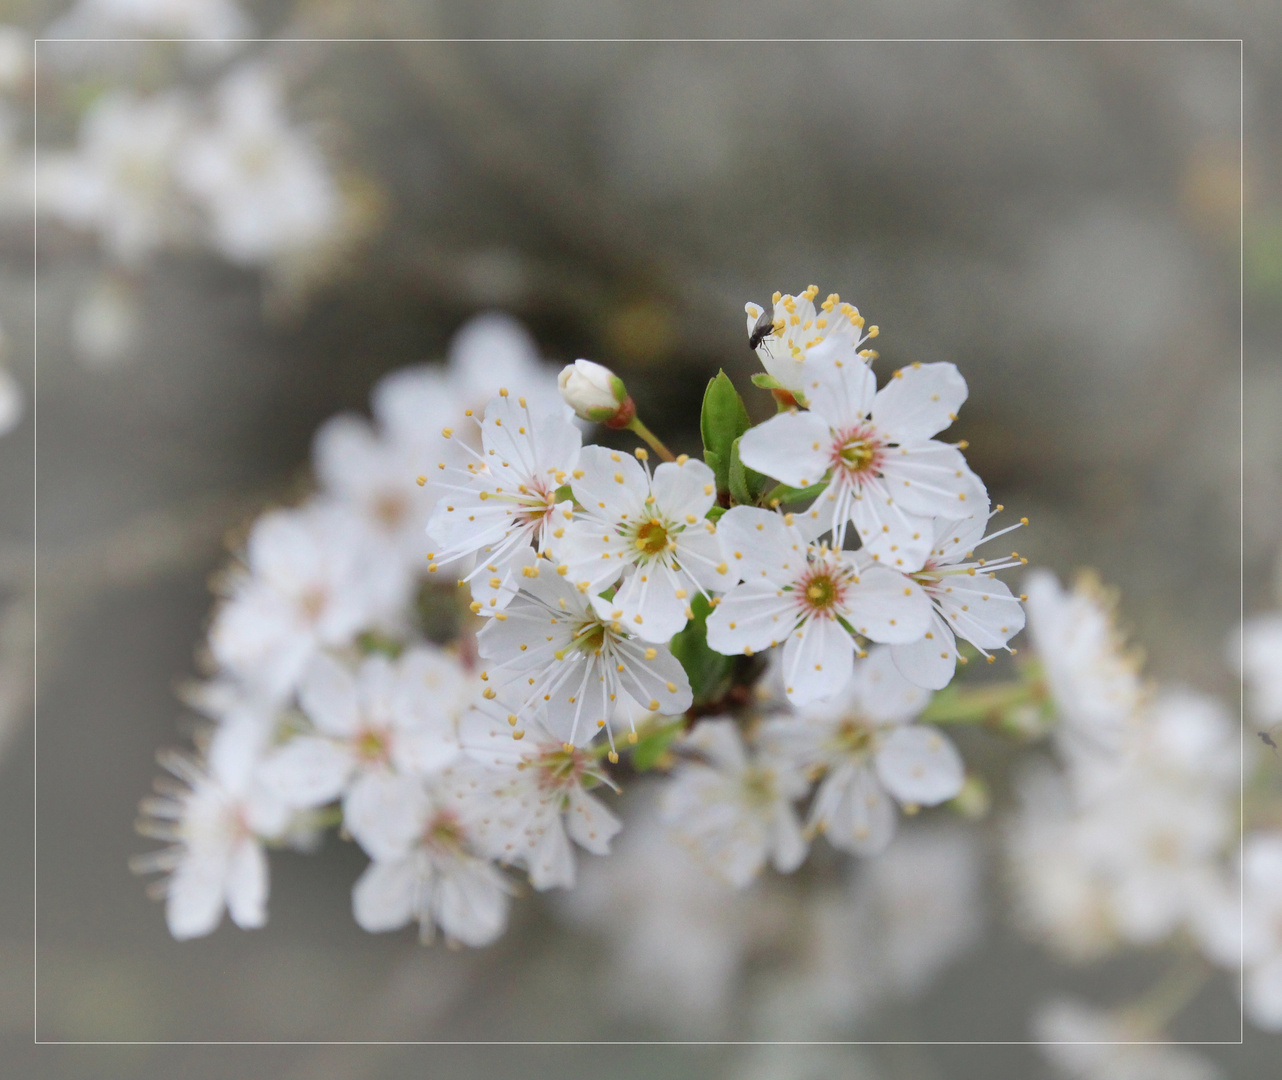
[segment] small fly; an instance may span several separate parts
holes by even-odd
[[[774,318],[773,309],[763,310],[752,329],[749,339],[749,348],[755,352],[765,339],[774,334]]]
[[[1261,741],[1272,750],[1275,755],[1278,753],[1278,745],[1274,739],[1270,731],[1258,731],[1257,734]]]

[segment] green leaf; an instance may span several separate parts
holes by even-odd
[[[731,682],[735,658],[725,656],[708,648],[706,636],[706,621],[712,607],[702,594],[695,597],[691,605],[693,617],[684,629],[673,638],[669,649],[682,665],[691,683],[694,705],[698,706],[718,699],[724,695]]]
[[[631,764],[638,771],[647,771],[656,767],[664,756],[672,742],[685,729],[685,720],[683,718],[663,725],[648,732],[642,736],[631,750]]]
[[[722,517],[728,508],[719,505],[715,505],[709,509],[705,517],[714,523]]]
[[[768,478],[743,464],[739,455],[739,446],[740,440],[736,439],[732,444],[728,480],[730,493],[735,503],[754,505],[758,496],[768,483]]]
[[[366,655],[380,654],[394,659],[400,656],[405,647],[404,643],[377,630],[369,630],[361,633],[357,636],[356,643],[361,652]]]
[[[571,485],[566,483],[555,490],[554,497],[556,502],[559,503],[566,501],[575,501]]]
[[[782,388],[782,384],[775,377],[763,372],[752,375],[751,379],[752,383],[759,388],[770,390]]]
[[[751,425],[742,400],[730,379],[721,371],[709,383],[704,397],[700,421],[705,461],[713,468],[719,492],[727,491],[729,486],[729,470],[732,445]]]

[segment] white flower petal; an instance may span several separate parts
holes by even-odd
[[[599,446],[588,446],[580,453],[577,470],[582,476],[574,475],[570,482],[575,497],[591,516],[611,522],[625,518],[636,520],[645,512],[645,500],[650,492],[649,479],[645,471],[633,456]]]
[[[252,929],[266,924],[266,903],[269,889],[267,858],[260,844],[251,838],[244,838],[233,850],[227,870],[226,885],[226,894],[229,916],[241,929]]]
[[[532,850],[524,857],[531,885],[537,890],[542,891],[552,888],[572,888],[575,882],[575,857],[564,826],[559,816],[552,817],[537,839]]]
[[[955,640],[952,632],[937,613],[933,613],[933,623],[925,635],[915,642],[890,646],[890,651],[896,667],[907,680],[919,687],[932,690],[942,689],[950,683],[955,673],[957,656]]]
[[[692,704],[692,693],[688,677],[680,663],[665,646],[657,646],[655,658],[649,660],[645,659],[646,647],[643,643],[624,639],[615,644],[625,670],[617,675],[621,685],[642,707],[663,715],[674,716],[684,713]]]
[[[672,519],[684,521],[688,514],[701,520],[716,501],[715,474],[711,468],[698,459],[688,458],[684,463],[668,462],[659,465],[654,471],[651,489],[656,501],[655,505],[661,513]]]
[[[858,711],[877,723],[896,723],[905,721],[919,714],[929,702],[931,695],[905,677],[896,666],[893,657],[898,646],[879,646],[870,650],[868,657],[858,664],[849,689]]]
[[[710,648],[725,655],[737,655],[747,650],[761,651],[784,640],[797,622],[796,604],[792,597],[768,581],[748,581],[734,587],[707,618],[707,639]]]
[[[763,579],[778,585],[790,584],[806,564],[807,543],[796,526],[788,526],[781,514],[757,508],[740,506],[729,509],[717,523],[716,536],[723,557],[730,569],[731,581],[745,580],[756,581]]]
[[[908,514],[936,518],[956,519],[988,504],[988,496],[982,481],[968,466],[960,450],[952,446],[932,440],[903,446],[888,451],[882,466],[883,479],[888,493],[899,507]]]
[[[682,575],[678,576],[662,564],[654,563],[649,565],[639,565],[624,580],[612,601],[622,613],[623,626],[642,640],[665,644],[686,625],[691,583]],[[676,596],[678,591],[688,595],[681,597]]]
[[[502,874],[490,864],[480,859],[460,858],[459,863],[443,873],[439,886],[436,915],[445,934],[461,943],[475,947],[488,945],[499,937],[506,927],[509,902],[509,894]]]
[[[300,706],[320,732],[337,737],[351,736],[358,730],[360,722],[357,683],[351,672],[329,655],[323,653],[315,655],[305,670],[299,692]]]
[[[596,855],[606,855],[609,851],[610,841],[622,828],[621,822],[599,799],[583,791],[581,787],[575,786],[569,791],[569,803],[565,818],[565,827],[570,836],[576,843]]]
[[[869,364],[858,356],[848,341],[830,339],[807,355],[807,377],[802,388],[810,410],[825,421],[831,430],[841,430],[865,418],[873,406],[876,393],[876,379]]]
[[[794,487],[808,487],[822,480],[829,467],[833,441],[827,422],[814,412],[784,412],[747,431],[739,440],[740,458],[745,465]]]
[[[894,833],[896,821],[894,809],[881,784],[869,768],[845,763],[828,775],[820,785],[810,811],[809,822],[811,828],[821,828],[830,843],[838,849],[865,856],[878,853],[888,845]]]
[[[675,559],[681,570],[691,578],[695,584],[705,590],[721,592],[729,588],[733,583],[729,576],[729,569],[722,573],[721,567],[725,565],[719,541],[719,529],[705,521],[687,527],[675,535],[676,546]]]
[[[770,845],[772,854],[771,859],[774,868],[781,873],[790,873],[796,870],[805,859],[809,848],[795,811],[792,806],[786,803],[780,803],[776,809],[771,829]]]
[[[224,907],[224,884],[227,867],[226,857],[188,853],[169,879],[167,887],[166,920],[171,935],[179,941],[207,935],[218,926]]]
[[[855,644],[849,633],[832,618],[811,618],[789,636],[784,648],[783,665],[785,692],[792,703],[799,706],[839,693],[850,680],[853,671]]]
[[[412,854],[398,859],[371,862],[353,887],[352,900],[354,919],[361,928],[372,933],[384,932],[398,929],[409,923],[415,914],[415,898],[418,887],[417,857]]]
[[[950,739],[929,725],[909,725],[894,729],[886,736],[876,756],[877,774],[886,788],[902,802],[934,806],[956,796],[964,784],[964,767],[961,757]]]
[[[309,736],[297,736],[267,756],[260,767],[259,779],[267,790],[290,806],[297,808],[317,807],[333,801],[341,795],[358,763],[349,748],[325,738]]]
[[[352,786],[343,802],[343,825],[369,855],[376,860],[387,860],[401,857],[411,848],[417,839],[429,808],[422,784],[418,779],[383,771],[371,771],[360,776]]]
[[[968,393],[966,382],[952,362],[905,366],[877,394],[872,407],[873,421],[892,441],[902,444],[922,441],[930,438],[953,422]]]
[[[860,634],[880,643],[903,644],[919,640],[930,627],[934,608],[924,590],[911,578],[879,565],[861,566],[858,581],[851,589],[845,604],[845,613],[852,627]]]
[[[1251,1023],[1265,1031],[1274,1032],[1282,1031],[1282,956],[1247,973],[1244,1004]]]
[[[1025,617],[1023,609],[1004,582],[980,571],[973,575],[948,575],[932,592],[949,626],[955,634],[983,649],[1001,648],[1024,627]]]

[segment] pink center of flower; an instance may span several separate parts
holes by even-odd
[[[860,424],[837,434],[833,442],[831,466],[835,473],[843,474],[857,481],[880,475],[886,443],[869,424]]]
[[[800,605],[806,614],[813,617],[833,617],[837,609],[843,608],[848,586],[847,577],[837,568],[825,562],[820,562],[811,567],[797,583],[795,587]]]
[[[443,810],[434,815],[425,826],[422,836],[424,846],[438,851],[449,852],[456,852],[463,847],[465,838],[463,829],[455,814],[447,810]]]
[[[537,774],[540,786],[551,790],[567,789],[579,784],[588,767],[589,755],[575,746],[569,750],[561,747],[544,752],[537,760]]]
[[[368,727],[361,730],[354,741],[354,748],[357,755],[362,761],[369,763],[384,763],[390,760],[390,733],[384,730]]]

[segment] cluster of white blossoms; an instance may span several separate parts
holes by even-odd
[[[1089,574],[1067,591],[1046,571],[1035,571],[1027,583],[1030,633],[1038,655],[1036,676],[1054,714],[1059,768],[1029,767],[1019,783],[1020,806],[1007,824],[1006,843],[1017,912],[1026,930],[1067,959],[1082,962],[1109,956],[1126,947],[1169,946],[1181,960],[1147,997],[1107,1013],[1068,1001],[1047,1005],[1034,1021],[1038,1038],[1073,1043],[1148,1043],[1164,1038],[1169,1024],[1216,966],[1242,972],[1246,1018],[1264,1030],[1282,1030],[1282,840],[1276,826],[1271,730],[1282,651],[1277,648],[1276,615],[1249,620],[1228,650],[1244,674],[1261,739],[1247,743],[1227,710],[1215,699],[1181,687],[1154,688],[1141,681],[1136,652],[1127,648],[1113,621],[1113,600]],[[1047,1047],[1047,1054],[1065,1076],[1095,1079],[1117,1076],[1219,1076],[1213,1064],[1186,1051],[1152,1046]],[[1255,774],[1243,796],[1243,768]]]
[[[985,490],[956,447],[933,440],[965,399],[965,384],[952,364],[914,365],[893,374],[879,392],[857,311],[832,296],[813,311],[814,287],[797,299],[775,297],[779,320],[757,343],[766,355],[789,339],[789,312],[810,313],[795,329],[807,390],[773,390],[779,413],[755,428],[726,375],[712,379],[703,405],[703,460],[671,453],[641,422],[621,379],[582,359],[553,379],[518,326],[498,316],[483,316],[459,332],[449,367],[394,372],[373,391],[374,422],[343,414],[321,427],[314,449],[319,492],[302,505],[263,513],[219,585],[223,598],[208,631],[209,680],[189,698],[213,723],[198,754],[164,759],[182,782],[146,804],[144,828],[174,842],[142,865],[166,870],[170,929],[183,937],[212,931],[225,908],[242,927],[265,919],[268,847],[311,844],[335,824],[371,858],[352,895],[355,920],[372,932],[418,923],[424,936],[483,946],[504,930],[516,869],[538,890],[575,884],[578,849],[604,856],[620,827],[609,792],[636,772],[667,772],[656,798],[666,833],[731,888],[744,888],[769,864],[783,874],[797,869],[820,834],[838,851],[874,856],[890,844],[898,813],[949,802],[964,788],[965,766],[952,740],[920,715],[955,672],[961,639],[990,660],[1024,625],[1020,603],[994,573],[1024,560],[978,555],[991,515]],[[582,441],[591,423],[649,443],[632,451]],[[849,329],[802,340],[831,321]]]
[[[341,173],[320,127],[296,119],[289,99],[301,72],[268,48],[236,40],[253,35],[253,28],[234,0],[82,0],[41,34],[40,76],[59,91],[41,98],[64,112],[41,123],[41,130],[76,129],[74,146],[42,138],[38,150],[5,152],[8,115],[0,106],[0,203],[11,186],[26,221],[33,202],[40,216],[94,238],[104,258],[97,276],[85,286],[73,312],[72,329],[81,359],[101,366],[127,359],[140,329],[139,290],[146,274],[164,254],[208,251],[236,266],[262,272],[270,300],[293,301],[329,268],[365,226],[367,208]],[[150,38],[187,40],[186,62],[162,41],[146,41]],[[6,173],[19,179],[5,185]]]

